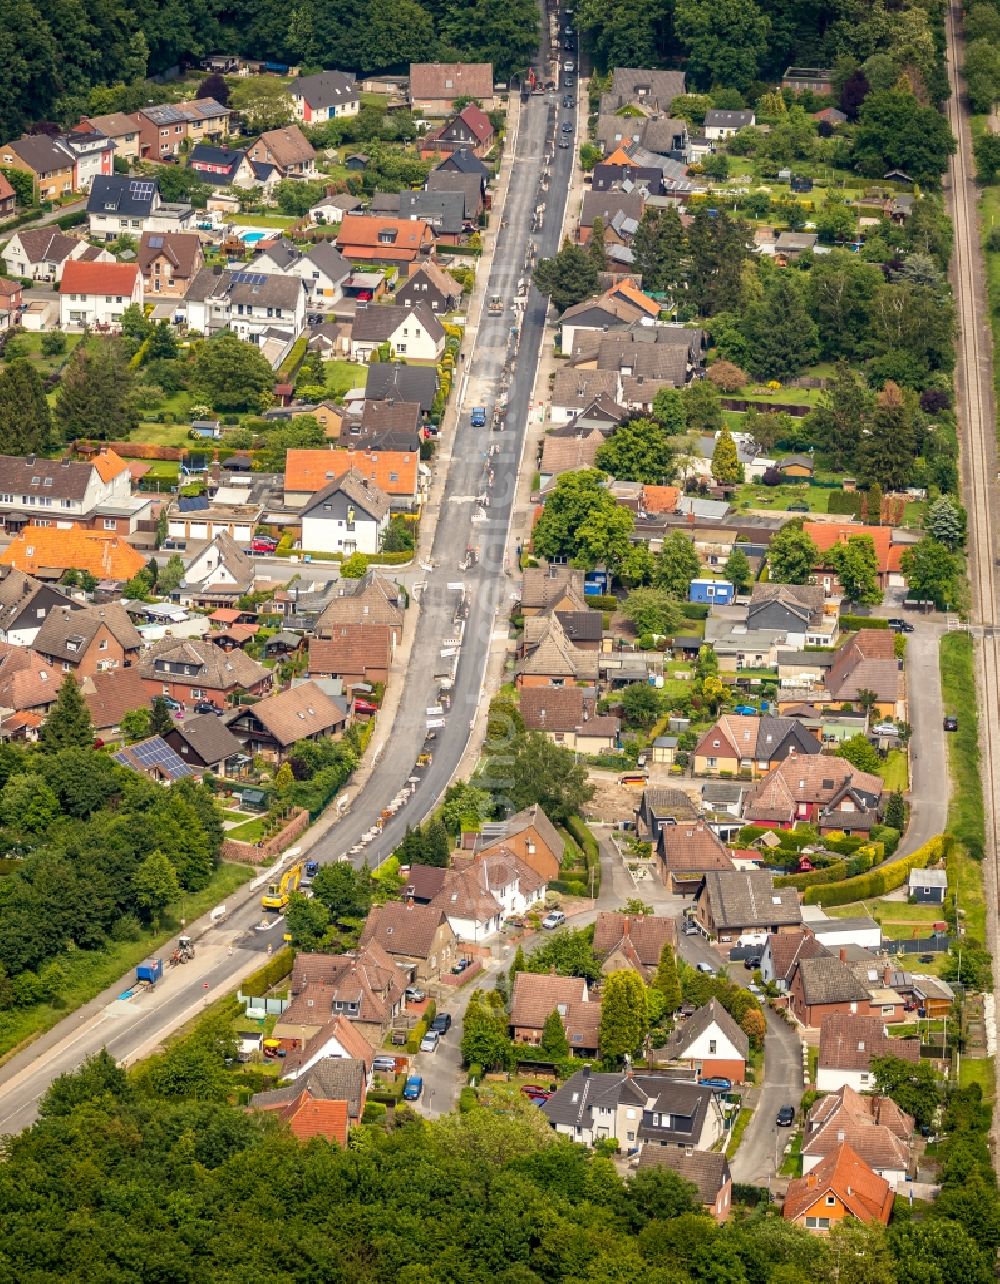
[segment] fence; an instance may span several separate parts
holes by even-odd
[[[237,993],[237,1001],[248,1010],[266,1016],[276,1015],[280,1016],[290,1004],[291,1000],[287,998],[280,998],[246,995],[240,989]]]
[[[883,948],[889,953],[932,953],[947,952],[954,938],[940,933],[927,938],[913,939],[889,940],[884,941]]]
[[[284,851],[309,826],[309,811],[302,809],[297,812],[286,826],[270,839],[256,844],[233,839],[223,838],[221,850],[221,859],[248,864],[259,864]]]
[[[720,401],[722,409],[730,411],[744,412],[752,408],[761,413],[783,413],[793,417],[806,417],[814,407],[807,404],[773,402],[766,400],[762,400],[727,397],[722,397]]]

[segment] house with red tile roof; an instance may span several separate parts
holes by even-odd
[[[826,677],[826,690],[837,705],[852,704],[858,708],[861,691],[873,691],[878,699],[873,708],[874,713],[891,719],[905,717],[904,688],[902,662],[895,654],[895,636],[888,629],[861,629],[850,637],[838,650]]]
[[[799,822],[816,824],[822,833],[834,831],[863,834],[879,823],[882,805],[883,783],[880,777],[857,770],[845,759],[819,754],[808,756],[798,754],[784,760],[748,790],[743,807],[743,818],[746,823],[772,828],[791,829]]]
[[[123,313],[131,305],[143,306],[144,290],[142,272],[137,264],[94,262],[71,260],[64,267],[60,287],[60,323],[63,329],[88,327],[104,329],[119,327]]]
[[[664,945],[669,944],[675,951],[677,947],[677,919],[655,915],[629,915],[615,911],[603,911],[598,914],[594,931],[593,952],[602,962],[602,971],[605,975],[626,967],[636,971],[649,984],[657,970]]]
[[[849,1217],[866,1224],[888,1224],[892,1212],[894,1192],[889,1182],[875,1173],[845,1141],[802,1177],[789,1182],[782,1217],[815,1233],[824,1234]]]
[[[14,281],[7,279],[0,279],[0,330],[10,329],[19,323],[21,306],[23,299],[23,288],[19,281]]]
[[[475,99],[484,109],[490,110],[494,105],[493,63],[434,62],[436,63],[410,63],[409,91],[411,108],[418,115],[446,116],[457,98]]]
[[[373,449],[292,449],[287,452],[284,479],[284,502],[289,507],[301,509],[319,492],[353,469],[360,477],[388,496],[392,509],[406,511],[416,506],[420,485],[419,450],[400,451]]]
[[[513,1040],[518,1043],[540,1045],[545,1023],[554,1010],[558,1012],[573,1054],[587,1056],[598,1050],[601,1002],[590,997],[586,981],[582,978],[518,972],[515,977],[511,1000],[510,1025]]]
[[[862,1095],[846,1084],[835,1092],[816,1101],[810,1109],[805,1122],[802,1146],[803,1175],[819,1166],[823,1159],[846,1141],[864,1162],[895,1189],[900,1189],[910,1172],[912,1157],[910,1141],[914,1134],[914,1119],[886,1096]]]
[[[422,137],[418,144],[422,158],[427,159],[449,155],[455,150],[466,149],[481,157],[489,153],[495,138],[495,131],[488,115],[475,102],[467,104],[464,108],[441,127]]]
[[[320,1061],[304,1075],[288,1086],[256,1094],[251,1099],[251,1108],[275,1113],[287,1123],[293,1134],[302,1142],[318,1136],[346,1147],[349,1130],[360,1122],[365,1104],[368,1077],[365,1063],[359,1059],[330,1057]]]
[[[67,570],[87,571],[99,579],[126,582],[146,565],[146,558],[118,535],[83,529],[64,530],[59,528],[30,525],[22,530],[0,554],[0,564],[13,566],[30,574],[59,578]]]
[[[397,265],[410,263],[433,252],[434,234],[429,224],[419,219],[413,220],[371,215],[346,214],[342,221],[335,245],[343,256],[354,262]]]
[[[828,556],[831,550],[844,545],[852,538],[865,535],[872,540],[878,567],[878,583],[880,588],[901,587],[905,582],[902,572],[901,559],[907,545],[893,543],[892,528],[885,526],[874,526],[851,522],[836,523],[820,522],[805,522],[803,528],[818,550],[820,557],[816,570],[817,582],[823,586],[827,594],[842,594],[843,590]]]
[[[695,895],[705,875],[709,870],[733,871],[735,866],[727,849],[712,829],[700,820],[661,828],[656,842],[661,876],[668,891],[675,895]]]

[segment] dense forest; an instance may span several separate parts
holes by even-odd
[[[821,1238],[786,1223],[764,1204],[739,1206],[731,1224],[720,1228],[696,1206],[692,1188],[666,1169],[639,1171],[625,1180],[607,1153],[591,1153],[550,1132],[541,1114],[513,1089],[490,1106],[474,1106],[431,1123],[402,1107],[390,1132],[379,1122],[355,1130],[345,1151],[317,1138],[303,1147],[273,1118],[251,1115],[226,1103],[226,1025],[216,1022],[127,1075],[105,1054],[86,1064],[78,1075],[57,1080],[41,1104],[41,1120],[31,1131],[8,1141],[0,1171],[0,1277],[28,1284],[52,1281],[112,1284],[222,1284],[277,1280],[340,1284],[556,1284],[903,1284],[989,1284],[997,1243],[997,1198],[983,1138],[989,1120],[976,1086],[953,1094],[944,1114],[951,1139],[939,1147],[945,1189],[931,1207],[899,1199],[891,1228],[846,1225]]]
[[[126,89],[138,81],[219,51],[297,63],[307,67],[337,67],[362,73],[406,66],[412,60],[447,57],[491,60],[501,77],[524,67],[537,43],[538,9],[535,0],[511,0],[502,6],[479,0],[457,6],[438,0],[299,0],[293,6],[274,0],[120,0],[7,0],[0,38],[0,137],[4,140],[33,123],[48,119],[67,124],[86,111],[132,110],[147,97],[129,105]]]

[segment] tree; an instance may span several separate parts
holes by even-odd
[[[854,147],[854,165],[863,174],[878,178],[891,169],[899,169],[920,183],[937,182],[947,165],[948,158],[955,150],[956,144],[946,119],[936,108],[921,105],[915,97],[904,89],[894,88],[869,93],[860,108]]]
[[[144,910],[149,921],[157,925],[163,910],[180,896],[180,887],[174,867],[166,855],[160,851],[152,851],[140,864],[133,875],[132,884],[137,904]]]
[[[202,80],[195,95],[196,99],[212,98],[222,106],[228,106],[230,94],[229,86],[222,74],[212,73]]]
[[[487,791],[477,788],[470,783],[460,781],[448,787],[441,810],[441,817],[449,834],[458,835],[466,826],[478,829],[482,823],[492,818],[492,797]]]
[[[232,92],[229,105],[243,117],[250,133],[278,128],[291,122],[293,118],[292,103],[286,87],[281,81],[263,76],[254,76],[240,81]]]
[[[903,572],[907,580],[910,596],[920,600],[932,601],[939,609],[946,610],[960,605],[962,598],[962,560],[944,544],[932,538],[926,537],[917,544],[906,549],[901,559]]]
[[[698,576],[701,570],[701,564],[691,539],[682,531],[674,530],[663,539],[660,552],[656,559],[654,581],[657,587],[665,590],[676,599],[687,601],[691,580]]]
[[[673,1014],[680,1008],[682,1000],[681,989],[677,971],[676,959],[673,948],[669,942],[665,942],[661,950],[658,966],[651,983],[652,988],[658,991],[664,998],[666,1013]]]
[[[877,398],[872,420],[872,431],[862,440],[858,453],[858,471],[865,481],[877,483],[885,490],[903,489],[909,481],[916,452],[913,429],[912,410],[907,398],[897,384],[888,380]]]
[[[819,557],[817,547],[798,521],[792,521],[783,526],[773,537],[768,548],[768,562],[773,582],[791,584],[807,584]]]
[[[629,968],[610,973],[606,979],[602,998],[599,1041],[601,1059],[609,1066],[620,1065],[625,1056],[635,1056],[641,1047],[648,1028],[648,1015],[644,983],[638,973]]]
[[[588,567],[603,563],[614,570],[627,552],[634,523],[631,514],[619,505],[604,485],[603,474],[594,468],[560,475],[534,528],[533,540],[535,551],[545,558],[570,557],[574,565]]]
[[[623,711],[627,724],[644,728],[648,728],[654,725],[661,712],[661,697],[655,688],[644,682],[637,682],[627,685],[623,690],[621,699]]]
[[[150,714],[150,735],[163,736],[173,729],[174,723],[171,713],[162,694],[156,696],[152,699]]]
[[[557,1010],[553,1010],[546,1019],[542,1033],[540,1048],[542,1055],[547,1059],[557,1062],[567,1059],[570,1053],[570,1048],[561,1017]]]
[[[296,891],[290,897],[285,913],[286,927],[291,936],[293,946],[301,950],[319,950],[323,944],[330,927],[330,914],[325,904],[314,896],[310,899]]]
[[[637,418],[622,423],[598,449],[595,459],[595,465],[619,480],[639,482],[650,485],[663,485],[674,476],[674,458],[666,434],[658,422],[649,418]]]
[[[750,562],[746,554],[738,545],[734,545],[732,551],[723,568],[724,577],[734,584],[736,592],[742,594],[750,587],[752,580],[752,570]]]
[[[607,258],[605,246],[605,228],[603,218],[599,215],[594,218],[591,230],[591,234],[586,247],[589,256],[598,272],[604,272],[607,267]]]
[[[942,495],[932,503],[926,515],[924,525],[929,536],[943,545],[953,552],[964,543],[966,531],[966,515],[950,496]]]
[[[850,536],[847,541],[831,550],[828,560],[836,571],[847,598],[851,601],[868,605],[880,604],[883,595],[878,583],[879,567],[872,536]]]
[[[175,590],[183,579],[185,571],[184,563],[179,554],[173,553],[167,562],[160,570],[157,582],[157,590],[165,596]]]
[[[809,417],[809,424],[823,450],[832,456],[838,467],[853,467],[864,428],[869,421],[872,407],[872,397],[864,381],[844,360],[839,360],[818,405]]]
[[[871,354],[871,304],[884,278],[880,267],[844,250],[836,250],[816,258],[809,271],[804,288],[807,307],[818,328],[821,357],[826,360],[859,360]],[[846,365],[827,384],[828,394],[837,388],[837,384],[856,378]]]
[[[265,395],[269,393],[274,381],[274,374],[268,361],[256,347],[241,340],[231,333],[224,332],[214,338],[204,341],[199,345],[192,370],[190,383],[193,391],[209,400],[215,409],[221,411],[242,411],[263,409]]]
[[[763,1050],[766,1036],[766,1021],[762,1011],[755,1009],[748,1009],[739,1022],[741,1028],[748,1037],[752,1047],[756,1050]]]
[[[898,791],[893,791],[888,800],[884,815],[884,824],[902,833],[905,827],[905,806],[902,794]]]
[[[684,249],[684,231],[678,212],[674,209],[657,210],[650,207],[644,210],[633,241],[634,266],[637,273],[641,273],[644,290],[661,294],[670,294],[676,290],[681,278]]]
[[[15,193],[17,206],[23,211],[28,209],[35,204],[34,191],[34,177],[31,172],[7,166],[0,166],[0,174],[7,179]]]
[[[747,373],[730,361],[720,360],[709,366],[706,376],[722,393],[734,393],[744,386],[748,381]]]
[[[23,837],[47,834],[59,815],[59,800],[43,776],[33,771],[22,771],[10,777],[0,792],[0,818],[6,829]]]
[[[807,310],[801,291],[792,274],[781,272],[774,274],[767,282],[762,296],[749,304],[745,311],[741,328],[749,346],[749,368],[756,377],[764,379],[784,379],[798,374],[817,357],[819,348],[818,328]]]
[[[143,568],[128,580],[123,587],[123,595],[127,600],[132,599],[143,602],[149,601],[153,590],[152,578],[147,568]]]
[[[720,397],[718,390],[707,379],[700,379],[692,382],[684,389],[683,396],[687,428],[706,434],[719,432],[723,425]]]
[[[53,428],[50,410],[40,374],[34,364],[25,358],[14,358],[0,373],[0,450],[7,455],[21,455],[46,451],[53,444]]]
[[[860,733],[843,741],[837,749],[837,756],[843,758],[859,771],[877,775],[881,766],[881,761],[877,752],[868,739],[866,735]]]
[[[65,438],[87,437],[102,440],[126,440],[139,423],[139,415],[133,399],[134,376],[119,339],[103,338],[95,344],[81,344],[76,347],[62,374],[56,408],[61,430]]]
[[[367,871],[357,871],[347,862],[322,864],[312,883],[313,899],[324,904],[334,922],[341,922],[347,919],[363,919],[372,905],[371,878]]]
[[[40,744],[47,753],[54,753],[70,747],[92,746],[94,738],[94,731],[89,712],[78,685],[73,675],[69,673],[62,679],[56,699],[41,729]]]
[[[657,393],[653,402],[652,415],[670,437],[685,432],[688,426],[684,397],[680,390],[664,386]]]
[[[574,751],[553,743],[541,732],[528,732],[516,740],[512,753],[505,754],[502,767],[494,768],[487,761],[487,770],[502,771],[510,802],[515,812],[538,803],[554,823],[563,823],[572,816],[579,814],[593,793],[585,763],[577,763]]]
[[[540,261],[533,274],[533,280],[540,293],[549,296],[552,303],[560,314],[572,306],[597,293],[599,285],[598,269],[586,248],[566,243],[554,258],[544,259]]]
[[[674,12],[674,27],[678,41],[688,55],[687,72],[694,84],[705,89],[718,83],[744,91],[757,79],[760,64],[767,51],[767,40],[771,25],[770,20],[752,0],[677,0]]]
[[[988,130],[978,136],[974,142],[974,154],[977,177],[981,183],[990,184],[995,183],[997,174],[1000,170],[1000,135]]]
[[[895,1056],[872,1058],[871,1069],[876,1094],[890,1097],[902,1110],[912,1115],[918,1127],[928,1127],[932,1122],[940,1100],[940,1090],[935,1070],[929,1062],[907,1062]]]
[[[882,514],[884,498],[882,487],[876,482],[871,482],[865,495],[863,502],[866,519],[871,524],[878,526],[882,524]]]
[[[127,743],[134,743],[148,738],[151,734],[151,712],[146,706],[127,711],[120,720],[120,728]]]
[[[631,591],[621,607],[622,612],[633,624],[638,635],[655,634],[666,636],[673,634],[682,626],[683,616],[678,601],[663,589],[637,588]]]
[[[466,1066],[477,1065],[485,1072],[497,1072],[509,1069],[513,1059],[513,1051],[508,1032],[508,1018],[501,998],[495,991],[488,993],[478,989],[472,994],[464,1017],[461,1050],[463,1062]]]
[[[987,39],[981,38],[967,41],[965,49],[964,71],[969,102],[973,112],[986,114],[992,111],[995,102],[1000,93],[1000,58],[993,43]]]
[[[724,427],[717,438],[712,458],[711,465],[713,478],[721,484],[737,484],[743,480],[743,467],[739,460],[736,445],[728,428]]]

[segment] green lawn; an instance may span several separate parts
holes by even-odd
[[[737,510],[762,509],[776,511],[787,511],[790,504],[808,504],[811,513],[824,513],[828,512],[829,496],[835,493],[832,489],[803,484],[786,484],[770,487],[759,482],[745,484],[738,488],[734,502]]]
[[[966,1087],[977,1082],[981,1087],[984,1099],[991,1102],[995,1094],[995,1071],[993,1058],[982,1058],[978,1059],[963,1057],[960,1067],[960,1087]]]
[[[225,221],[228,225],[232,225],[253,228],[283,230],[299,220],[293,216],[237,214],[226,217]]]
[[[341,396],[349,390],[353,388],[366,386],[368,369],[366,365],[353,363],[342,359],[335,359],[325,363],[327,391],[333,396]]]
[[[738,1149],[753,1113],[752,1109],[744,1107],[740,1109],[726,1145],[725,1152],[727,1159],[732,1158]]]
[[[973,644],[970,634],[960,631],[946,633],[940,644],[940,666],[945,713],[958,717],[958,731],[947,736],[949,764],[952,788],[948,814],[948,830],[962,842],[974,857],[981,858],[984,847],[984,818],[981,782]],[[982,890],[980,886],[976,898],[982,900]]]
[[[145,933],[138,942],[111,942],[101,951],[77,951],[59,956],[58,962],[67,977],[59,1006],[40,1004],[26,1009],[5,1011],[0,1017],[0,1064],[4,1063],[18,1050],[54,1026],[69,1013],[89,1001],[169,940],[178,929],[181,918],[190,924],[253,877],[253,868],[226,862],[218,868],[207,888],[197,893],[186,894],[170,908],[161,930],[157,934]]]
[[[226,832],[226,838],[247,842],[256,842],[262,837],[264,830],[264,818],[254,818]]]
[[[792,1137],[790,1153],[783,1156],[778,1172],[778,1176],[793,1178],[801,1176],[801,1161],[802,1135],[801,1131],[796,1131]]]
[[[894,749],[889,752],[884,766],[881,773],[885,789],[891,792],[896,791],[903,793],[908,790],[908,761],[906,752],[901,749]]]
[[[130,440],[139,443],[161,446],[196,448],[197,444],[189,437],[189,426],[186,422],[181,424],[142,423],[131,433]]]
[[[164,483],[175,484],[179,475],[179,462],[168,460],[153,460],[151,461],[143,461],[148,463],[148,470],[145,476],[149,478],[154,478]]]

